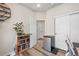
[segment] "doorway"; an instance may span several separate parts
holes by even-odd
[[[39,39],[43,38],[43,37],[45,33],[45,20],[37,20],[37,39]]]

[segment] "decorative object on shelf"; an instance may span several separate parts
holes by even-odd
[[[0,3],[0,21],[2,21],[6,20],[11,17],[11,10],[8,5],[4,3]]]
[[[18,33],[16,34],[19,35],[23,34],[24,30],[23,29],[24,25],[23,27],[23,22],[20,23],[16,22],[18,23],[14,24],[16,26],[12,29],[16,29],[14,30]]]

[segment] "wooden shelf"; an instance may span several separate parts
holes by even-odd
[[[16,54],[20,55],[19,54],[19,52],[25,50],[23,49],[29,48],[30,44],[30,35],[28,34],[24,34],[20,35],[17,35],[17,39],[16,48]]]
[[[17,45],[20,46],[24,44],[26,44],[26,45],[30,43],[22,43]]]
[[[24,43],[20,44],[20,46],[25,45],[23,44],[28,45],[30,44],[27,43]]]
[[[9,10],[11,9],[7,7],[2,4],[0,4],[0,7],[5,8]]]
[[[0,14],[0,17],[4,17],[5,19],[5,17],[9,18],[9,16],[1,16]]]
[[[17,36],[18,38],[21,37],[29,37],[31,35],[27,34],[25,35],[21,35]]]
[[[11,14],[11,13],[4,10],[0,10],[0,12],[5,12],[7,15],[7,13],[10,14]]]
[[[11,17],[11,9],[4,3],[0,3],[0,21],[3,21]]]

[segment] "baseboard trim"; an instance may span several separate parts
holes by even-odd
[[[15,52],[13,51],[6,53],[1,56],[14,56],[15,54]]]

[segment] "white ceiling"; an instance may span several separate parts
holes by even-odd
[[[47,11],[49,9],[57,6],[61,4],[62,3],[23,3],[20,5],[22,5],[29,8],[30,9],[34,11],[41,12]],[[40,7],[37,7],[37,4],[40,4]]]

